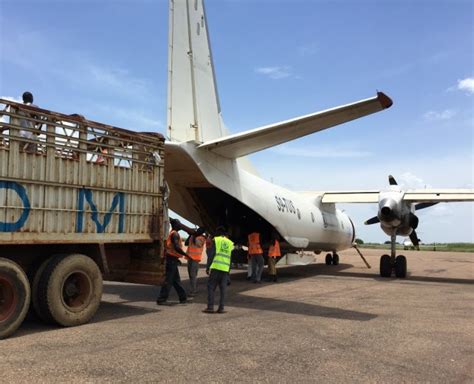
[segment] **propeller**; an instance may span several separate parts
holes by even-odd
[[[415,229],[414,228],[409,237],[412,243],[416,248],[418,251],[419,249],[419,243],[420,239],[418,237]]]
[[[430,207],[435,205],[439,203],[437,202],[426,202],[424,203],[419,203],[415,205],[415,210],[418,210]]]
[[[376,216],[375,216],[371,218],[367,220],[366,220],[364,224],[367,225],[375,224],[380,222],[379,218]]]

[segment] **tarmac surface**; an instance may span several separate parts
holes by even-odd
[[[179,305],[174,290],[168,306],[155,305],[158,287],[105,282],[103,301],[97,314],[90,324],[72,328],[61,328],[27,320],[12,338],[0,341],[0,383],[83,382],[165,382],[182,383],[203,382],[340,383],[344,382],[367,383],[470,383],[474,382],[474,253],[419,252],[406,251],[409,274],[406,279],[380,278],[378,274],[380,250],[362,250],[373,269],[368,269],[353,250],[340,253],[341,265],[325,266],[323,253],[317,257],[317,263],[306,266],[278,266],[279,282],[257,285],[246,281],[246,271],[234,269],[227,299],[227,314],[203,314],[206,303],[206,276],[203,268],[199,273],[200,294],[189,304]],[[181,266],[181,277],[188,277],[185,268]]]

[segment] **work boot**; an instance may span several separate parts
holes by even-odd
[[[162,305],[166,303],[166,299],[160,298],[159,297],[156,301],[157,305]]]
[[[227,312],[223,309],[225,308],[218,308],[217,313],[220,314],[224,314]]]
[[[210,308],[207,308],[202,311],[203,313],[212,314],[214,313],[214,310]]]

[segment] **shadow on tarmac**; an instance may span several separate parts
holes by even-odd
[[[248,296],[241,293],[274,284],[263,282],[260,286],[246,280],[247,273],[239,270],[231,273],[231,286],[227,289],[227,306],[302,315],[361,321],[373,320],[377,315],[369,313],[311,304],[266,297]],[[157,290],[155,296],[150,297],[151,289],[147,286],[104,285],[104,293],[118,295],[125,303],[139,301],[156,300]],[[294,281],[303,278],[323,274],[321,270],[322,265],[308,265],[278,268],[279,285]],[[202,304],[204,309],[207,303],[207,276],[198,277],[198,285],[200,292],[191,302]],[[180,273],[184,277],[183,286],[188,289],[187,273],[181,268]],[[170,304],[176,303],[176,293],[172,288],[170,298]],[[339,265],[332,268],[340,271],[350,267],[350,265]],[[216,304],[220,293],[216,292]]]
[[[149,308],[127,305],[127,303],[112,303],[102,301],[96,314],[89,323],[90,324],[97,323],[124,318],[145,315],[151,313],[155,313],[159,312],[159,308]],[[18,330],[13,335],[9,337],[10,339],[18,337],[26,336],[33,333],[37,333],[61,329],[61,327],[55,324],[46,324],[33,313],[31,309],[25,320]],[[145,288],[149,291],[151,291],[150,286],[136,286]],[[135,286],[122,286],[121,289],[128,289]],[[143,296],[139,301],[144,301]],[[105,287],[108,285],[104,285],[104,294],[105,292]]]

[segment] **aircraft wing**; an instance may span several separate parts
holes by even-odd
[[[451,202],[474,201],[474,189],[422,189],[418,190],[409,190],[404,193],[403,200],[407,202],[431,203],[442,202]],[[377,203],[379,200],[379,195],[380,191],[346,191],[342,192],[325,192],[313,193],[322,196],[321,203]]]
[[[222,156],[228,158],[237,158],[280,144],[350,121],[388,108],[392,105],[392,100],[382,92],[378,92],[376,96],[368,99],[303,116],[289,120],[212,140],[202,144],[197,148],[209,150]]]
[[[452,202],[459,201],[457,202],[468,201],[474,201],[474,189],[422,189],[420,190],[411,190],[405,192],[403,200],[409,202]]]

